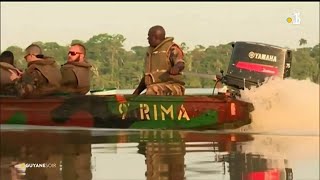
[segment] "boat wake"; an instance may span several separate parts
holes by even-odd
[[[308,135],[306,134],[319,136],[319,85],[314,83],[309,80],[281,79],[268,80],[269,81],[261,87],[248,90],[241,91],[241,100],[253,103],[255,109],[252,114],[253,121],[251,125],[238,129],[239,132],[270,133],[279,133],[301,135],[301,134]]]

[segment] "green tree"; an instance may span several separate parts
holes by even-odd
[[[299,46],[306,45],[307,44],[307,40],[303,38],[302,37],[299,41]]]
[[[21,69],[25,69],[27,66],[27,64],[24,58],[24,56],[25,54],[23,49],[17,46],[11,46],[6,49],[7,51],[11,51],[14,55],[14,63],[16,67],[20,67]]]
[[[122,88],[136,88],[138,84],[143,76],[144,68],[144,60],[148,47],[138,45],[134,46],[128,51],[123,48],[123,44],[127,38],[120,34],[111,35],[107,33],[92,36],[88,41],[83,41],[78,39],[72,40],[71,44],[76,43],[80,43],[85,45],[87,50],[87,59],[92,65],[92,80],[91,89],[97,89],[113,87]],[[202,45],[198,45],[193,48],[189,48],[183,41],[180,45],[184,52],[186,65],[185,71],[189,71],[197,73],[212,74],[218,74],[221,69],[226,71],[228,67],[232,51],[232,42],[225,44],[221,44],[217,46],[210,46],[206,47]],[[303,47],[293,51],[292,67],[291,72],[291,76],[296,79],[304,79],[309,78],[314,82],[319,83],[319,74],[320,54],[319,44],[313,47]],[[67,53],[69,45],[60,45],[55,42],[47,42],[37,41],[36,44],[43,48],[45,55],[53,56],[59,64],[65,63],[67,57]],[[186,88],[193,87],[193,88],[208,87],[212,88],[214,84],[212,80],[193,76],[185,76]],[[15,58],[15,64],[22,69],[26,67],[27,63],[24,59],[24,48],[16,46],[10,46],[7,50],[13,51]],[[301,47],[307,45],[307,41],[301,37],[299,43]]]
[[[60,46],[58,43],[54,42],[47,42],[42,44],[42,47],[45,55],[52,57],[54,57],[57,62],[57,63],[61,65],[65,63],[67,59],[67,55],[68,49],[66,46]]]
[[[76,40],[72,40],[71,43],[72,44],[85,44],[85,42],[81,40],[75,39]]]

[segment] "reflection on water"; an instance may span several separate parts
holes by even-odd
[[[319,157],[318,153],[319,137],[282,136],[239,134],[224,134],[213,132],[163,131],[96,131],[74,130],[70,131],[62,130],[29,130],[21,131],[6,129],[1,129],[1,180],[20,179],[85,180],[120,179],[177,180],[192,179],[251,180],[264,180],[319,179]],[[300,143],[305,145],[308,156],[303,156],[304,152],[300,151],[300,155],[296,154],[295,146],[302,146],[298,144],[289,144],[294,139],[296,143],[300,138],[304,140]],[[50,165],[46,167],[29,167],[33,165],[38,166],[43,164]],[[311,148],[303,143],[309,141]],[[291,145],[285,146],[283,142]],[[312,150],[308,152],[308,148]]]

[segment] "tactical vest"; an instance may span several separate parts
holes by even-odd
[[[57,92],[60,86],[60,84],[62,77],[59,69],[56,63],[53,59],[49,58],[45,58],[45,59],[34,61],[28,64],[27,72],[32,72],[36,70],[39,70],[42,75],[47,79],[48,83],[44,85],[42,85],[36,90],[39,95],[49,94]]]
[[[61,67],[61,72],[69,68],[71,68],[75,75],[77,79],[77,85],[76,83],[74,87],[63,87],[65,91],[72,92],[78,92],[82,94],[86,94],[90,89],[90,68],[92,67],[88,62],[84,61],[85,62],[69,62],[65,64]]]
[[[151,84],[166,82],[170,83],[174,82],[179,83],[185,85],[182,81],[182,76],[181,74],[175,75],[170,75],[169,72],[170,69],[173,65],[169,58],[170,54],[169,49],[174,45],[176,45],[173,41],[174,38],[170,37],[171,38],[167,38],[156,47],[155,48],[151,47],[149,47],[145,60],[145,83],[147,86]]]

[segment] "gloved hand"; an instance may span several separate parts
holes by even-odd
[[[175,66],[174,66],[170,69],[169,73],[172,75],[176,75],[179,74],[180,70],[179,67]]]
[[[217,74],[216,76],[215,74],[214,81],[216,81],[223,79],[222,78],[222,76]]]
[[[177,75],[178,74],[184,69],[184,63],[179,62],[172,67],[171,68],[169,72],[169,74],[173,75]]]

